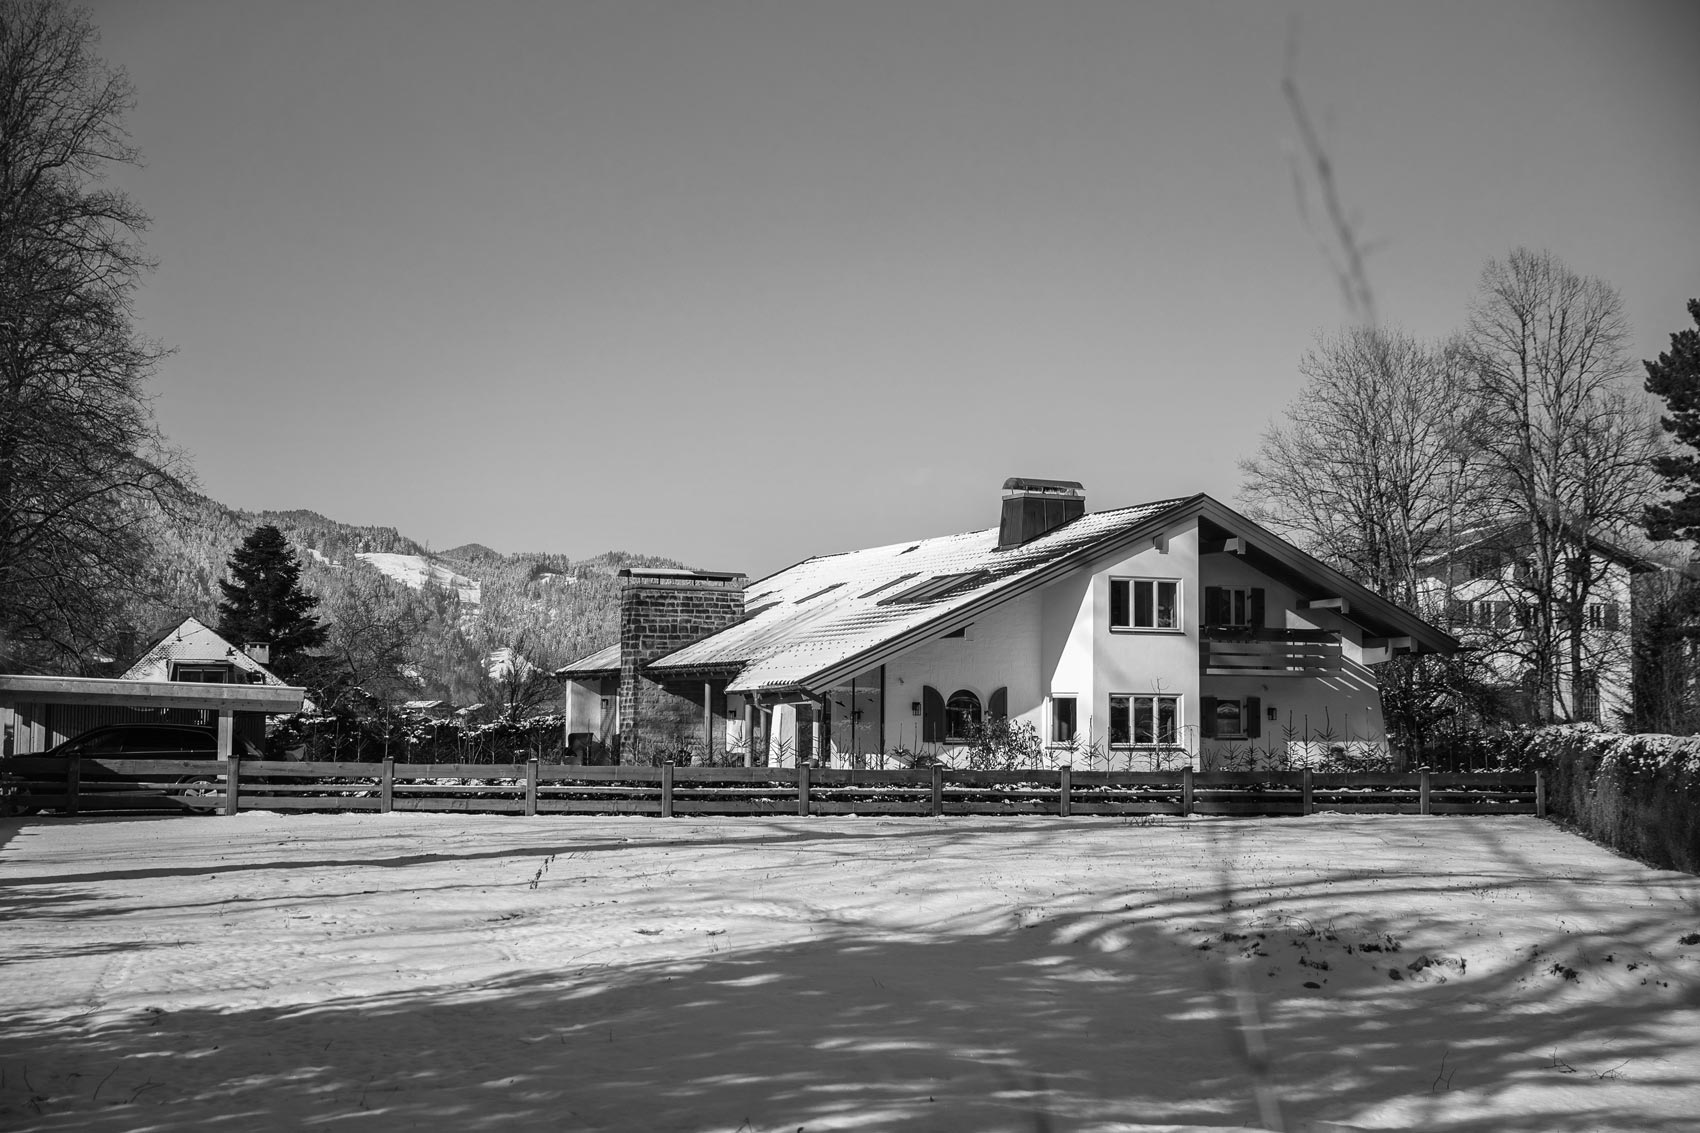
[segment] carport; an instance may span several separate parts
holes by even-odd
[[[180,681],[141,681],[118,679],[0,674],[0,725],[4,725],[6,747],[0,754],[21,755],[40,753],[71,736],[103,724],[141,722],[199,722],[189,716],[205,713],[216,719],[218,759],[228,760],[233,752],[238,717],[250,718],[263,727],[264,716],[300,712],[306,691],[301,687],[254,684],[217,684]]]

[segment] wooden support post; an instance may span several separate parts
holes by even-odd
[[[241,760],[239,755],[233,754],[226,763],[225,774],[225,789],[224,812],[227,816],[237,814],[239,805]]]
[[[808,816],[810,812],[810,771],[809,766],[804,760],[799,760],[796,767],[797,783],[797,811],[800,816]]]
[[[1311,815],[1315,813],[1315,807],[1313,791],[1313,770],[1308,766],[1303,768],[1301,772],[1302,780],[1302,814]]]
[[[1064,764],[1059,769],[1059,817],[1067,817],[1071,816],[1071,765]]]
[[[661,789],[661,818],[673,818],[673,798],[674,764],[670,761],[663,764],[662,768]]]
[[[713,714],[712,710],[713,700],[712,683],[705,680],[702,685],[703,697],[704,763],[713,764]]]
[[[754,766],[756,709],[754,696],[745,697],[743,713],[745,752],[744,766],[748,768]]]
[[[395,762],[393,758],[386,758],[382,764],[380,784],[380,812],[385,814],[393,812],[395,773]]]
[[[228,709],[221,709],[218,714],[217,723],[217,759],[226,760],[234,757],[234,729],[233,712]]]
[[[79,803],[81,764],[82,760],[78,758],[73,758],[67,761],[66,784],[66,805],[65,810],[68,815],[76,815],[79,810]]]
[[[1426,816],[1431,814],[1430,779],[1430,771],[1425,768],[1419,772],[1419,813]]]
[[[1543,819],[1547,817],[1547,807],[1546,786],[1544,772],[1536,770],[1535,779],[1535,800],[1536,816]]]
[[[824,711],[824,701],[813,705],[811,713],[811,758],[822,762],[824,766],[830,766],[830,761],[826,756],[822,746],[823,737],[822,718]]]
[[[538,789],[540,774],[540,760],[532,759],[527,762],[526,773],[524,809],[525,816],[530,817],[537,815]]]
[[[935,764],[932,769],[931,798],[931,815],[936,818],[943,815],[943,768]]]
[[[1192,768],[1188,767],[1183,770],[1182,789],[1182,814],[1190,816],[1194,811],[1194,773]]]

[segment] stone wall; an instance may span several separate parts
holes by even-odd
[[[624,581],[621,592],[619,710],[622,762],[648,762],[671,755],[687,744],[702,741],[703,691],[701,683],[665,684],[651,680],[644,672],[647,663],[726,627],[744,616],[744,575],[704,573],[622,571]]]

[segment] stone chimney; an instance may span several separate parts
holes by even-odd
[[[1004,482],[998,550],[1016,547],[1048,533],[1085,514],[1085,498],[1083,486],[1080,482],[1013,477]]]
[[[621,571],[619,714],[623,763],[640,757],[645,737],[669,739],[677,732],[701,731],[702,710],[700,681],[676,690],[648,678],[643,671],[647,663],[733,624],[744,616],[744,575],[733,573],[632,567]]]

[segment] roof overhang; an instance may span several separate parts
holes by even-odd
[[[230,685],[175,681],[153,682],[118,679],[0,674],[0,705],[41,704],[68,704],[148,708],[170,708],[286,714],[299,712],[303,707],[305,688],[275,685]]]

